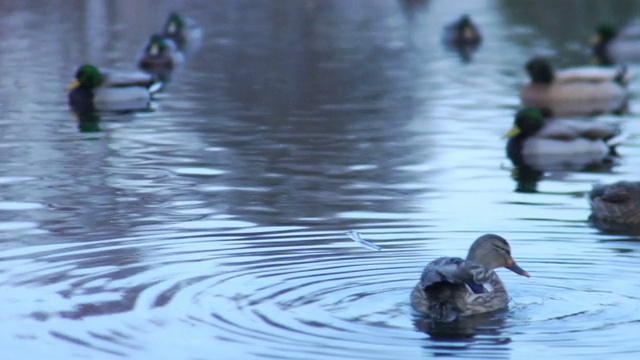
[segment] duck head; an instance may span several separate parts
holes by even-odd
[[[166,34],[174,35],[177,34],[182,31],[185,25],[184,20],[180,15],[174,12],[169,15],[169,16],[165,25],[164,30]]]
[[[101,85],[104,80],[104,76],[96,66],[89,64],[81,65],[76,72],[75,77],[76,80],[69,86],[69,90],[73,90],[77,88],[82,87],[93,89]]]
[[[596,29],[596,33],[591,40],[592,45],[606,44],[613,40],[617,36],[618,32],[617,28],[611,24],[600,24]]]
[[[457,31],[465,41],[470,41],[474,40],[477,36],[475,27],[469,16],[465,14],[461,16],[457,23],[455,27]]]
[[[527,277],[531,276],[516,263],[511,254],[510,246],[506,240],[500,236],[493,234],[487,234],[480,237],[474,242],[470,248],[467,256],[467,260],[478,264],[481,264],[491,270],[502,267],[506,268],[517,274]]]
[[[550,64],[546,59],[539,57],[535,57],[528,61],[525,67],[533,83],[544,84],[549,84],[553,81],[554,77],[553,69]]]
[[[537,108],[524,108],[519,110],[516,114],[513,127],[511,129],[504,137],[511,138],[518,136],[526,137],[534,135],[544,127],[546,112]]]
[[[166,38],[161,35],[156,34],[151,36],[149,41],[147,45],[144,50],[145,53],[151,56],[159,56],[166,53],[170,50]]]

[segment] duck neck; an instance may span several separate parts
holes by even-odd
[[[520,134],[508,140],[506,150],[508,158],[516,165],[519,166],[524,164],[524,158],[522,152],[525,137]]]
[[[600,42],[602,43],[599,43],[593,47],[593,54],[595,58],[595,59],[599,65],[614,65],[614,63],[611,58],[607,53],[607,44],[604,42]]]

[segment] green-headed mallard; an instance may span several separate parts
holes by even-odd
[[[163,28],[162,35],[173,40],[175,42],[179,49],[183,51],[191,49],[198,46],[202,36],[202,30],[194,20],[183,16],[173,11],[169,16]]]
[[[594,226],[602,230],[614,232],[640,231],[640,182],[621,181],[612,184],[604,185],[595,185],[589,195],[591,210],[590,220]]]
[[[536,107],[550,109],[555,116],[590,115],[620,111],[625,110],[628,93],[625,85],[629,80],[626,68],[615,69],[591,66],[579,67],[561,70],[554,72],[547,59],[536,57],[527,62],[526,69],[531,79],[530,83],[521,88],[520,95],[522,104],[527,107]]]
[[[541,171],[566,169],[571,170],[579,170],[585,166],[604,161],[607,156],[615,154],[615,146],[619,144],[622,138],[617,136],[621,131],[615,126],[585,120],[569,119],[548,119],[540,109],[534,108],[523,108],[516,113],[513,128],[504,136],[509,138],[507,145],[507,154],[514,164],[519,166],[526,165]]]
[[[441,257],[428,264],[423,271],[421,278],[411,294],[411,303],[414,309],[422,314],[439,321],[452,321],[460,317],[490,312],[507,308],[508,304],[508,295],[506,289],[494,269],[504,267],[520,275],[529,277],[528,273],[517,265],[511,255],[509,243],[503,238],[493,234],[487,234],[480,237],[471,245],[466,260],[455,257]]]
[[[620,31],[613,24],[601,24],[596,29],[596,33],[591,41],[593,54],[599,64],[604,65],[610,65],[618,63],[631,62],[640,62],[640,24],[636,23],[629,25]]]
[[[476,45],[480,44],[482,40],[482,36],[478,27],[467,14],[463,15],[457,20],[449,24],[444,28],[443,41],[450,44],[461,45]]]
[[[145,45],[138,61],[138,65],[141,69],[152,73],[172,70],[183,62],[184,58],[183,54],[177,49],[174,41],[162,35],[154,34]]]
[[[71,107],[78,112],[85,112],[95,110],[110,110],[114,111],[129,110],[141,110],[149,107],[151,97],[150,92],[157,91],[161,86],[151,75],[140,72],[121,72],[100,70],[95,65],[85,64],[78,68],[75,75],[75,80],[69,87],[68,99]]]

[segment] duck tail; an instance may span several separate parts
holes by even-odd
[[[623,86],[627,86],[630,80],[630,74],[629,74],[627,65],[622,65],[616,74],[613,79],[614,81],[615,82]]]
[[[614,156],[619,156],[619,154],[617,151],[617,146],[624,142],[627,138],[627,134],[621,133],[620,133],[606,140],[606,144],[609,148],[609,155]]]

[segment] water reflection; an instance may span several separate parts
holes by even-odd
[[[508,348],[504,346],[511,343],[511,338],[503,334],[502,329],[506,323],[505,313],[499,314],[494,313],[473,316],[446,323],[436,323],[421,317],[414,318],[414,326],[420,331],[430,336],[430,342],[423,347],[436,356],[465,356],[481,358],[488,357],[493,357],[500,352],[505,357],[509,357]]]

